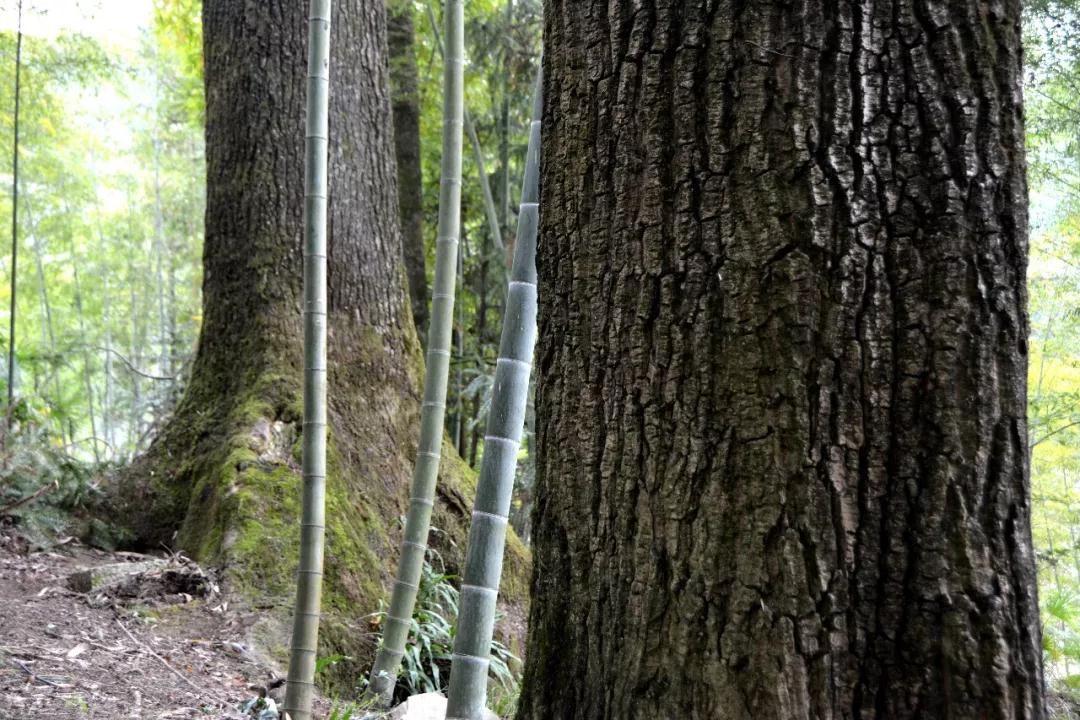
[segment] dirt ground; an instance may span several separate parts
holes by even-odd
[[[181,593],[152,598],[118,598],[75,592],[67,588],[67,578],[82,569],[120,563],[146,561],[147,557],[102,552],[69,541],[44,552],[31,552],[19,538],[0,531],[0,720],[109,720],[125,718],[240,718],[238,707],[278,675],[272,663],[252,649],[251,636],[263,614],[256,609],[235,608],[212,586],[209,594],[198,598]],[[325,717],[328,707],[320,700],[320,714]]]

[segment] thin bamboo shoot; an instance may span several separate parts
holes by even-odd
[[[460,227],[463,108],[464,21],[462,0],[447,0],[445,12],[446,51],[444,57],[442,155],[439,212],[432,308],[428,336],[427,359],[419,447],[413,477],[402,550],[389,608],[385,620],[383,636],[369,681],[368,694],[386,706],[391,701],[410,628],[425,555],[441,454],[450,359],[456,270]]]
[[[301,540],[296,602],[285,703],[284,708],[293,720],[311,720],[321,601],[325,525],[327,340],[327,279],[328,115],[331,0],[310,0],[305,154],[304,249],[304,404],[302,464],[303,488]]]

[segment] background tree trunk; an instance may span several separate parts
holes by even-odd
[[[302,217],[307,17],[307,4],[274,0],[253,5],[222,0],[206,0],[203,9],[206,104],[207,192],[202,329],[189,383],[174,417],[119,487],[120,517],[130,517],[139,544],[156,548],[162,542],[226,567],[232,589],[291,603],[296,565],[300,503]],[[386,55],[385,11],[382,0],[337,0],[333,6],[329,154],[329,422],[325,588],[320,642],[328,655],[336,651],[354,658],[335,669],[347,689],[368,666],[374,642],[356,626],[357,618],[374,611],[391,577],[398,517],[404,515],[418,419],[422,362],[403,287]],[[448,534],[433,538],[452,566],[461,557],[473,479],[448,445],[433,524]],[[519,579],[526,558],[519,545],[508,574]],[[524,595],[518,579],[515,599]]]
[[[1044,707],[1025,438],[1027,203],[1020,82],[1020,8],[1017,0],[937,0],[761,4],[671,3],[547,0],[546,13],[538,429],[538,492],[529,652],[518,720],[670,718],[1042,718]]]
[[[429,291],[427,283],[423,215],[419,80],[415,54],[415,36],[412,3],[405,0],[388,0],[388,38],[395,151],[397,165],[398,197],[403,253],[414,325],[422,334],[426,331],[429,315]]]

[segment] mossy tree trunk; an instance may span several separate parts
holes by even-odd
[[[536,557],[526,672],[518,720],[982,718],[1045,717],[1026,447],[1027,225],[1018,0],[896,0],[766,3],[613,3],[606,0],[547,0],[545,10],[545,85],[537,412],[538,494],[533,547]]]
[[[173,419],[118,484],[119,516],[131,523],[139,545],[178,547],[202,561],[224,565],[232,589],[272,599],[286,609],[291,602],[296,565],[300,504],[299,452],[302,411],[302,229],[307,3],[270,0],[254,4],[207,0],[203,6],[206,106],[207,200],[204,256],[203,323],[190,381]],[[386,54],[386,15],[382,0],[334,0],[331,42],[335,89],[330,99],[328,246],[329,424],[326,501],[326,557],[321,648],[345,650],[356,662],[338,667],[342,677],[357,677],[370,660],[369,629],[352,621],[375,610],[387,587],[397,551],[398,519],[406,510],[411,465],[415,452],[423,362],[405,294]],[[461,548],[474,478],[447,450],[433,523]],[[461,552],[441,545],[452,565]],[[517,578],[526,560],[517,552]]]

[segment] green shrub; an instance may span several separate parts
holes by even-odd
[[[459,592],[453,584],[455,577],[435,568],[432,559],[441,569],[442,563],[436,552],[430,550],[422,572],[409,638],[402,664],[396,695],[399,700],[418,693],[446,692],[453,649],[454,628],[458,610]],[[516,704],[518,680],[514,670],[520,660],[502,643],[494,639],[491,647],[489,695],[491,708],[502,717],[512,713]],[[386,615],[384,610],[377,617]]]

